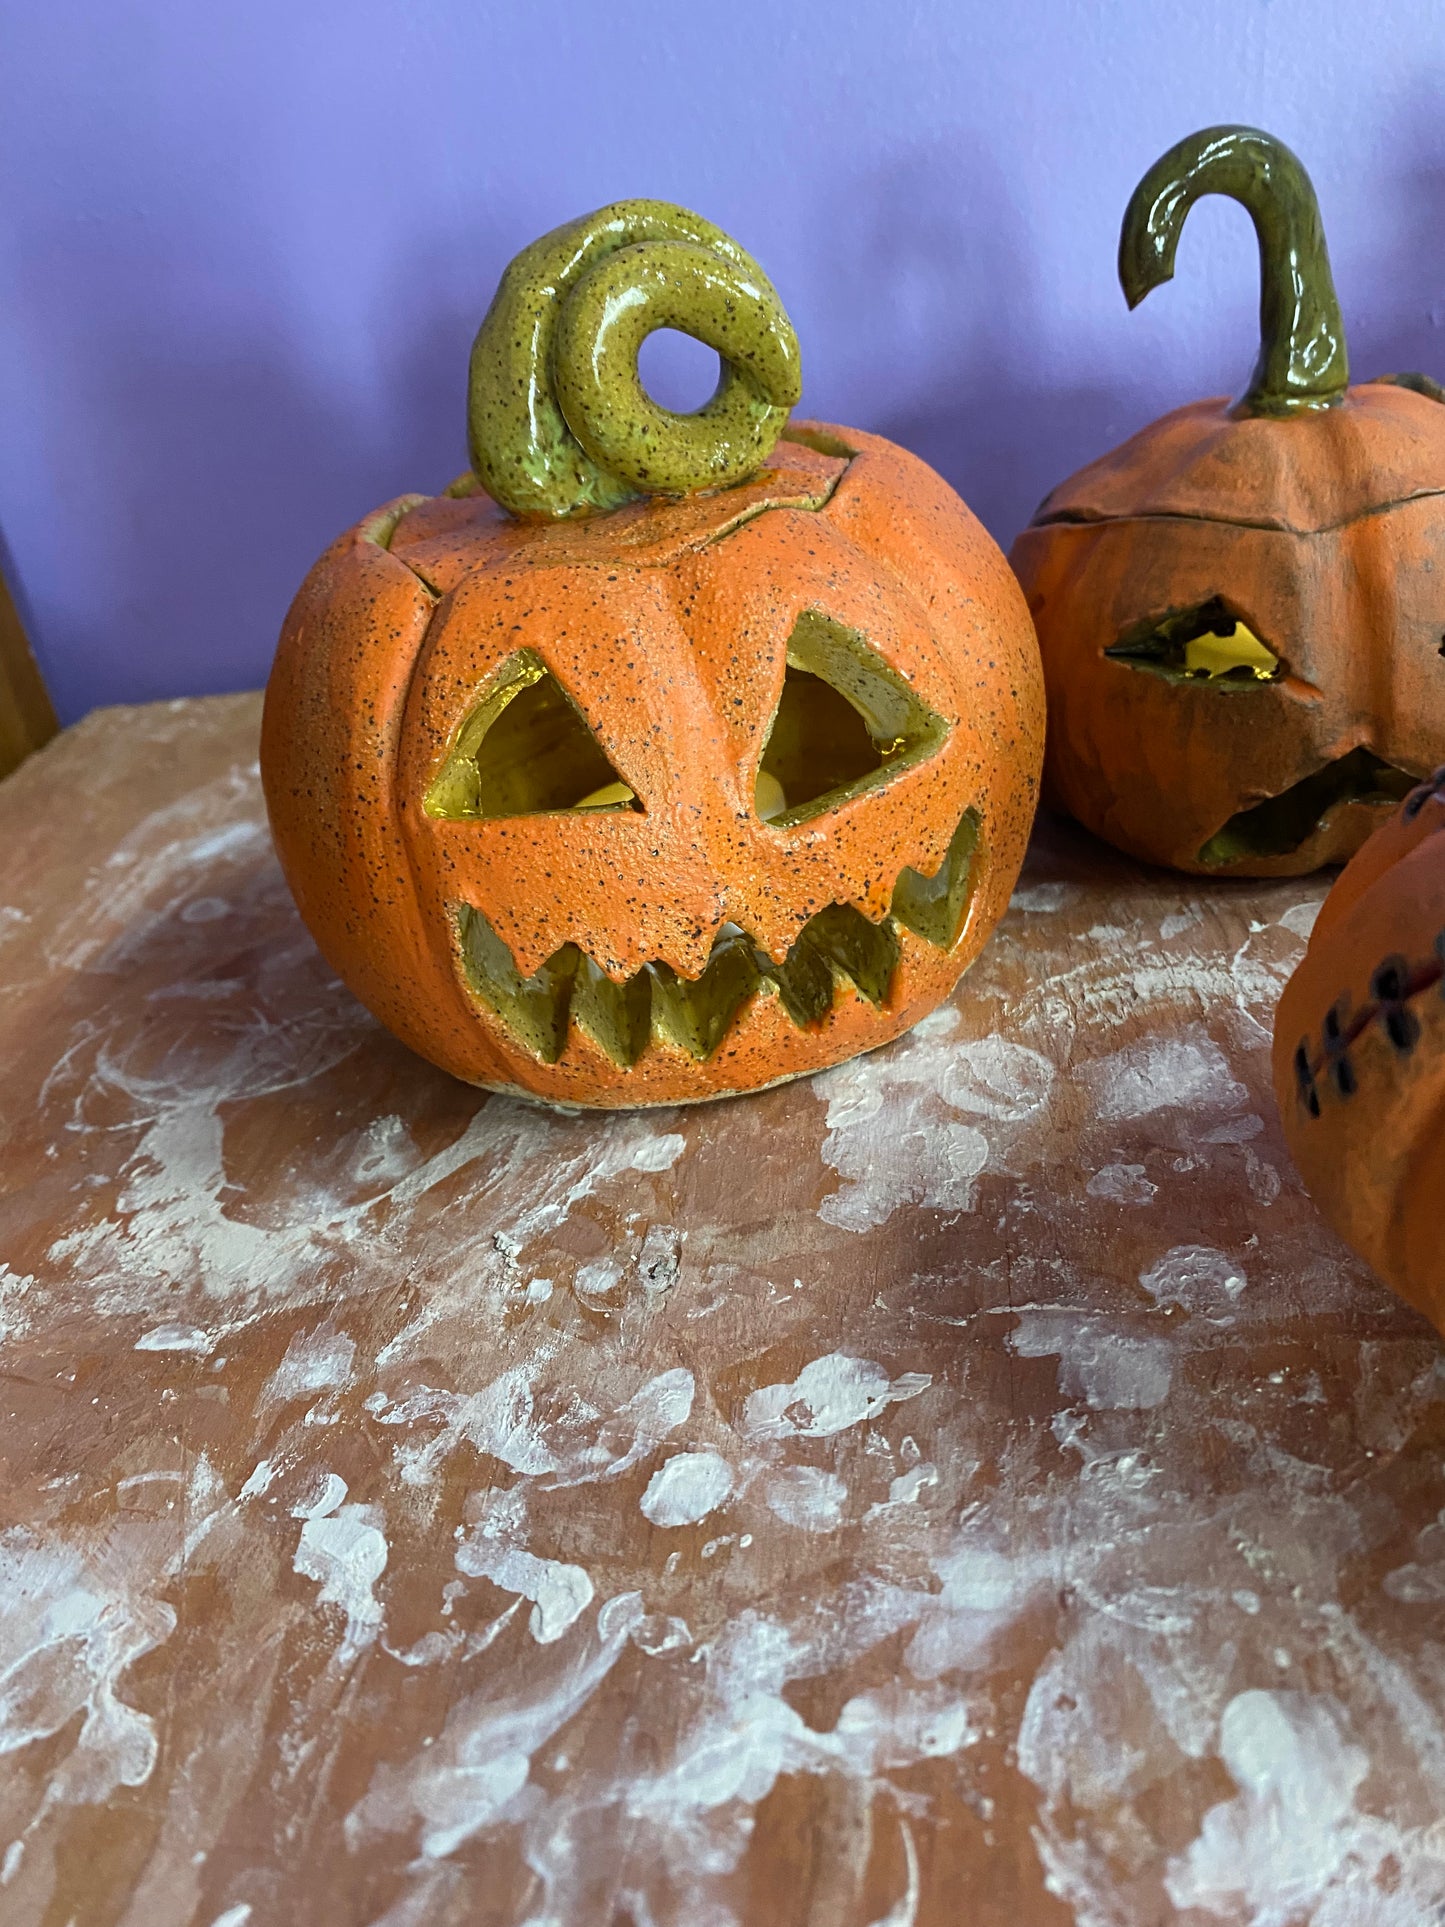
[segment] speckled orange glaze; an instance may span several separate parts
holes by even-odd
[[[1328,1221],[1390,1284],[1445,1332],[1445,897],[1445,769],[1412,795],[1346,868],[1320,913],[1304,960],[1284,990],[1276,1017],[1274,1059],[1276,1095],[1290,1147],[1306,1184]]]
[[[1037,625],[1049,694],[1048,790],[1086,826],[1137,857],[1202,874],[1297,875],[1349,857],[1395,805],[1345,801],[1326,813],[1296,849],[1221,865],[1201,861],[1200,851],[1229,819],[1361,747],[1418,776],[1445,758],[1445,404],[1400,386],[1371,382],[1352,389],[1338,406],[1282,418],[1238,417],[1223,398],[1176,410],[1061,485],[1045,501],[1010,556]],[[1133,626],[1211,601],[1221,597],[1284,664],[1279,679],[1241,687],[1164,679],[1103,653]]]
[[[1035,810],[1043,737],[1043,684],[1028,611],[1001,553],[958,497],[924,463],[874,435],[799,424],[753,480],[716,493],[635,501],[606,515],[544,524],[514,521],[481,492],[399,501],[340,538],[311,572],[288,617],[267,694],[261,759],[276,847],[303,915],[330,963],[374,1013],[414,1048],[466,1081],[577,1105],[630,1106],[706,1099],[818,1070],[894,1038],[950,992],[1008,903]],[[900,928],[901,955],[882,1009],[840,984],[830,1015],[803,1029],[765,992],[745,1003],[714,1053],[701,1063],[656,1037],[631,1069],[618,1066],[574,1024],[558,1062],[542,1062],[465,985],[454,935],[457,905],[481,909],[525,976],[572,941],[616,981],[658,961],[695,980],[723,923],[735,922],[778,962],[816,910],[843,902],[880,921],[902,868],[935,873],[967,808],[982,819],[966,921],[949,950]],[[752,787],[783,682],[787,637],[807,609],[854,628],[951,728],[934,754],[791,829],[761,820]],[[422,803],[480,689],[519,648],[535,650],[558,677],[644,810],[454,821],[428,815]]]

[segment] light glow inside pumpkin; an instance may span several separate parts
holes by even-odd
[[[1243,621],[1239,619],[1227,633],[1212,631],[1204,635],[1190,638],[1184,645],[1183,667],[1187,675],[1211,680],[1243,673],[1259,681],[1270,681],[1280,673],[1280,661],[1253,633]]]

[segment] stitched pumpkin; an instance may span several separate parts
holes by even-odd
[[[1330,1223],[1390,1284],[1445,1331],[1445,850],[1445,771],[1444,767],[1416,790],[1348,865],[1322,908],[1303,961],[1283,991],[1276,1018],[1274,1056],[1276,1094],[1288,1142],[1307,1187]]]
[[[571,1104],[618,1106],[697,1100],[814,1071],[893,1038],[948,994],[1008,902],[1035,806],[1042,751],[1043,685],[1028,613],[1003,557],[955,494],[921,462],[876,436],[787,421],[799,387],[796,338],[759,267],[718,229],[677,207],[628,201],[561,228],[524,252],[506,272],[473,350],[468,404],[472,471],[440,497],[404,496],[344,535],[313,568],[287,619],[267,693],[261,762],[276,845],[302,915],[337,974],[409,1045],[467,1081]],[[636,351],[648,331],[666,325],[710,344],[724,365],[717,394],[693,416],[665,412],[639,386]]]
[[[1136,189],[1123,220],[1118,273],[1131,308],[1171,275],[1187,212],[1201,194],[1224,193],[1245,205],[1259,234],[1262,346],[1252,381],[1239,403],[1216,398],[1173,411],[1063,483],[1048,496],[1011,554],[1038,628],[1050,703],[1046,791],[1093,831],[1138,857],[1202,874],[1295,875],[1348,857],[1445,752],[1445,414],[1440,388],[1422,376],[1389,377],[1349,388],[1345,343],[1314,191],[1300,163],[1281,143],[1254,129],[1222,126],[1189,137],[1160,159]]]

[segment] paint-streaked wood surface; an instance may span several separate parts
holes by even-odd
[[[7,1927],[1043,1927],[1234,1922],[1419,1927],[1445,1899],[1445,1396],[1435,1336],[1381,1291],[1323,1228],[1285,1160],[1267,1089],[1269,1018],[1324,884],[1207,887],[1134,868],[1066,827],[1042,828],[1012,911],[952,1005],[895,1047],[813,1082],[693,1112],[564,1117],[465,1090],[394,1045],[329,977],[294,914],[268,844],[256,774],[254,697],[97,714],[0,785],[0,1358],[6,1407],[0,1438],[0,1918]]]

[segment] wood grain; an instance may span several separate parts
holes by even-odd
[[[8,586],[0,574],[0,779],[55,735],[58,723]]]
[[[1415,1927],[1445,1901],[1445,1682],[1438,1651],[1445,1572],[1445,1382],[1437,1340],[1326,1232],[1286,1162],[1267,1090],[1269,1018],[1324,883],[1206,886],[1133,867],[1066,826],[1042,825],[1013,908],[948,1009],[868,1060],[758,1097],[648,1116],[568,1116],[479,1095],[408,1055],[335,984],[297,923],[258,805],[254,697],[101,713],[59,739],[0,789],[0,1454],[0,1920],[12,1927],[974,1927],[1320,1922]]]

